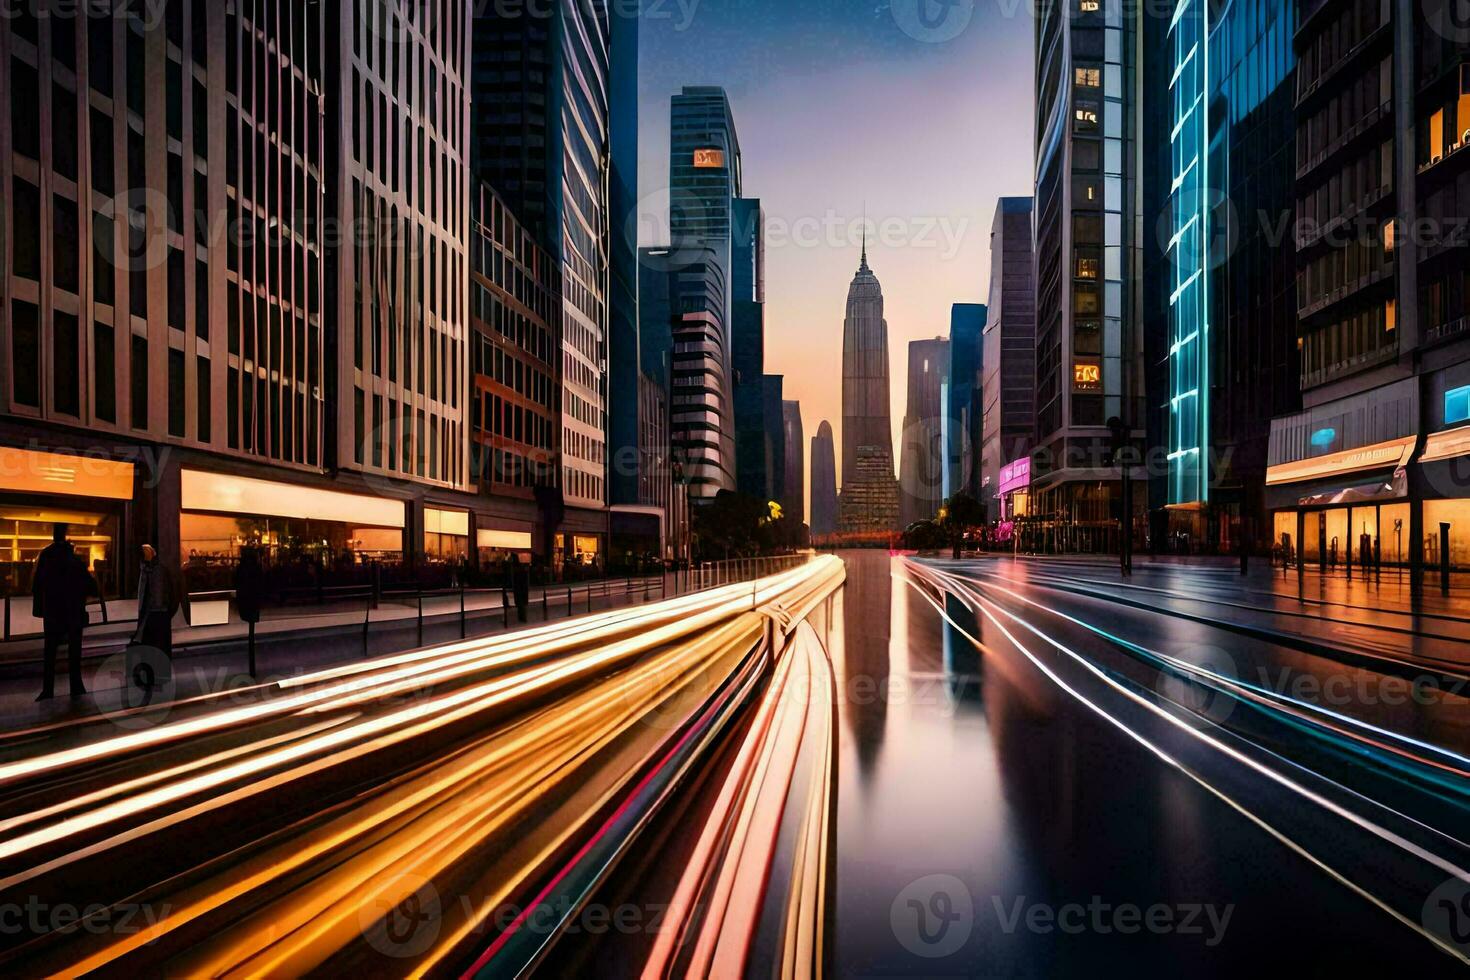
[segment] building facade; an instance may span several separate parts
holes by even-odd
[[[907,405],[903,423],[900,451],[900,525],[905,528],[914,523],[934,519],[944,501],[945,438],[942,422],[951,356],[949,339],[943,337],[910,342],[908,350]]]
[[[1031,198],[1009,197],[999,199],[991,235],[991,261],[988,315],[983,332],[979,498],[986,507],[990,522],[1003,519],[999,503],[1002,469],[1020,459],[1029,459],[1036,427],[1036,326],[1032,230],[1033,210]]]
[[[838,502],[836,478],[835,443],[831,423],[823,419],[811,443],[810,471],[811,477],[810,529],[813,535],[830,535],[837,531]]]
[[[1111,463],[1109,420],[1119,419],[1135,442],[1142,442],[1144,418],[1138,280],[1140,275],[1137,90],[1139,11],[1121,3],[1078,4],[1048,1],[1038,7],[1036,34],[1036,88],[1037,92],[1035,230],[1037,432],[1032,454],[1032,499],[1049,547],[1058,550],[1110,550],[1119,546],[1121,474]],[[1128,522],[1136,538],[1143,531],[1136,517]]]
[[[1186,3],[1172,22],[1145,20],[1143,28],[1146,51],[1144,141],[1145,226],[1161,230],[1145,240],[1144,310],[1149,400],[1149,443],[1161,448],[1161,465],[1151,466],[1149,494],[1152,537],[1170,547],[1186,539],[1191,552],[1234,552],[1244,543],[1263,544],[1271,536],[1263,502],[1271,419],[1300,409],[1297,341],[1296,250],[1289,219],[1295,214],[1295,4],[1286,0],[1265,0],[1222,8],[1201,3]]]
[[[7,356],[0,371],[0,411],[6,412],[6,466],[20,476],[0,487],[0,508],[13,497],[35,518],[49,518],[59,502],[107,592],[127,592],[144,541],[184,568],[186,589],[207,590],[226,584],[241,547],[255,546],[268,564],[329,566],[347,575],[366,562],[456,561],[469,556],[476,509],[469,478],[468,186],[465,175],[468,100],[464,84],[469,25],[465,16],[412,17],[391,8],[350,3],[208,4],[170,3],[156,26],[139,17],[38,17],[26,10],[0,24],[0,86],[10,107],[0,128],[0,166],[11,207],[0,231],[0,328]],[[17,530],[13,579],[28,575],[29,554]],[[390,31],[401,40],[390,53],[375,41]]]
[[[557,461],[558,416],[556,326],[558,322],[557,264],[488,185],[478,184],[472,210],[470,306],[472,333],[470,362],[471,480],[495,510],[477,522],[476,545],[482,566],[492,567],[513,552],[550,558],[556,548],[537,496],[556,486],[559,476]]]
[[[981,474],[979,458],[982,399],[983,335],[988,319],[988,309],[984,304],[956,303],[951,310],[949,362],[945,384],[946,409],[942,419],[947,456],[942,494],[946,500],[959,493],[967,493],[981,499]]]
[[[1470,483],[1463,463],[1470,449],[1464,426],[1470,419],[1470,335],[1466,331],[1466,200],[1470,200],[1470,156],[1463,152],[1470,129],[1470,82],[1464,69],[1470,40],[1447,3],[1305,2],[1298,5],[1296,94],[1297,306],[1302,410],[1272,421],[1266,498],[1273,515],[1272,542],[1309,565],[1368,561],[1409,565],[1417,582],[1425,568],[1470,566]]]
[[[890,532],[896,530],[899,517],[898,488],[894,474],[889,379],[888,335],[881,284],[868,264],[865,244],[859,268],[849,288],[844,327],[843,366],[843,425],[842,486],[839,523],[844,532]]]
[[[741,198],[734,202],[732,273],[732,380],[734,398],[737,489],[742,493],[766,501],[779,498],[780,490],[773,482],[774,466],[772,456],[777,447],[770,442],[765,410],[764,386],[765,358],[764,331],[764,254],[763,213],[760,200]]]
[[[806,523],[805,439],[799,401],[783,400],[783,489],[779,499],[785,516],[794,518],[801,523]]]
[[[560,498],[565,501],[564,525],[588,546],[605,537],[608,469],[607,370],[613,259],[611,154],[612,25],[606,5],[561,1],[538,8],[542,13],[494,4],[474,6],[473,145],[470,162],[476,176],[492,186],[560,264]],[[617,193],[625,193],[631,175],[620,167]],[[626,270],[620,269],[619,287],[625,296],[631,285]]]

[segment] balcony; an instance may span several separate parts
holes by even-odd
[[[1348,146],[1373,129],[1381,122],[1391,116],[1392,102],[1385,102],[1372,108],[1356,123],[1344,131],[1331,143],[1299,168],[1296,175],[1297,182],[1301,182]]]
[[[1310,303],[1299,308],[1299,319],[1307,319],[1328,310],[1335,305],[1376,284],[1392,278],[1393,274],[1393,265],[1388,265],[1348,283],[1342,285],[1324,294]]]
[[[1315,371],[1303,373],[1301,377],[1301,388],[1305,390],[1326,384],[1396,360],[1398,356],[1398,345],[1395,339],[1389,346],[1349,358]]]
[[[1433,345],[1462,337],[1470,333],[1470,317],[1463,317],[1428,329],[1424,335],[1424,346]]]

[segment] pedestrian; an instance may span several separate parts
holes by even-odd
[[[76,554],[66,537],[68,524],[58,523],[53,526],[53,542],[38,557],[33,586],[33,614],[43,622],[44,639],[43,656],[43,688],[36,701],[48,700],[54,696],[54,678],[58,651],[63,640],[67,644],[70,693],[73,698],[85,694],[81,673],[82,636],[87,621],[86,598],[97,592],[96,585],[80,556]]]
[[[521,562],[519,555],[514,555],[512,561],[514,595],[519,623],[527,623],[529,596],[529,567]]]
[[[144,544],[141,549],[143,558],[137,590],[138,606],[138,625],[134,637],[134,643],[160,650],[168,657],[172,658],[172,619],[186,600],[182,593],[177,573],[160,561],[156,550],[152,545]]]
[[[248,655],[249,671],[252,677],[256,676],[255,630],[261,616],[261,609],[264,586],[264,574],[258,558],[258,551],[253,547],[243,547],[240,552],[240,559],[234,575],[234,588],[237,609],[241,619],[248,627]]]

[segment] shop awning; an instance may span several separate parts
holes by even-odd
[[[134,493],[134,466],[130,463],[83,455],[63,454],[0,446],[0,491],[52,494],[121,500],[132,500]]]
[[[364,496],[302,486],[189,470],[181,470],[181,506],[183,510],[317,520],[377,527],[402,529],[405,525],[405,504],[401,501]]]
[[[1464,427],[1432,434],[1428,437],[1425,449],[1419,458],[1419,463],[1431,463],[1470,455],[1470,427]]]
[[[1271,486],[1316,480],[1392,466],[1399,468],[1407,466],[1417,441],[1417,436],[1409,436],[1351,450],[1284,463],[1268,468],[1266,484]]]

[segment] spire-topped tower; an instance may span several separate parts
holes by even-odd
[[[843,531],[890,531],[896,528],[898,517],[898,490],[894,475],[889,386],[888,336],[881,284],[867,263],[865,220],[860,267],[850,285],[844,326],[843,377],[842,495],[839,504]]]

